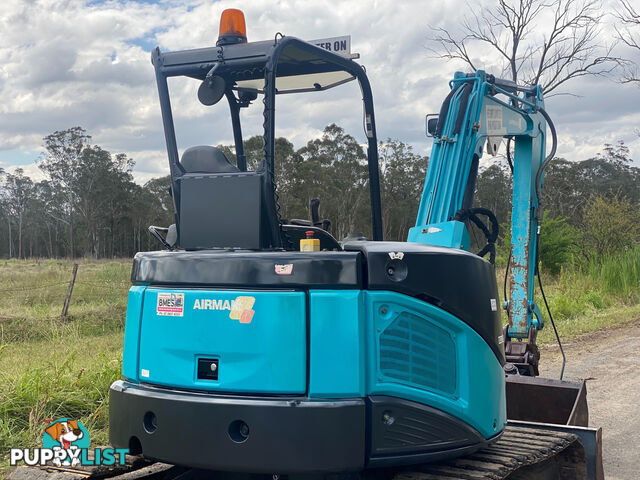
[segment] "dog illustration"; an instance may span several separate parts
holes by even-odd
[[[78,424],[78,420],[70,420],[60,421],[55,423],[46,428],[45,432],[49,434],[54,440],[60,443],[60,446],[54,446],[54,452],[61,450],[76,449],[79,447],[71,444],[76,441],[82,438],[84,434]],[[66,465],[76,466],[81,461],[76,456],[71,462],[67,459],[64,463]],[[60,457],[56,454],[53,462],[56,466],[60,466],[63,464],[60,459]]]

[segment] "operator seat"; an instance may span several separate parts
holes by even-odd
[[[186,149],[180,162],[185,172],[176,178],[179,188],[178,245],[187,250],[195,250],[217,248],[264,250],[279,248],[281,243],[280,230],[272,184],[265,170],[260,168],[256,171],[242,171],[230,162],[221,150],[212,146],[197,146]]]
[[[274,225],[277,233],[281,227],[286,233],[287,242],[283,246],[297,251],[301,239],[306,237],[306,231],[313,230],[316,237],[320,239],[321,249],[332,250],[341,250],[341,246],[334,237],[324,230],[315,226],[280,225],[270,183],[261,169],[255,172],[243,172],[230,162],[221,150],[212,146],[195,146],[185,150],[180,162],[186,173],[179,178],[180,188],[179,245],[188,250],[195,250],[213,248],[242,248],[258,250],[276,247],[272,233]]]
[[[187,173],[233,173],[241,171],[237,167],[230,163],[225,154],[219,148],[211,146],[195,146],[187,149],[183,154],[181,161],[183,167]]]

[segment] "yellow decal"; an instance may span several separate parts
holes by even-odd
[[[237,320],[241,323],[251,323],[254,313],[253,306],[255,302],[255,298],[250,296],[238,296],[232,303],[231,310],[229,316],[230,319]]]

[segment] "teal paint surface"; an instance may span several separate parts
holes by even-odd
[[[408,235],[408,242],[412,242],[431,245],[449,247],[467,250],[469,249],[470,241],[469,235],[466,227],[464,223],[453,220],[446,222],[425,226],[417,226],[410,229]]]
[[[358,290],[352,291],[330,290],[312,290],[309,295],[310,303],[310,347],[309,358],[310,364],[309,397],[316,398],[340,398],[361,397],[365,396],[365,323],[364,292]]]
[[[135,382],[139,381],[138,375],[139,369],[138,365],[139,357],[139,352],[140,330],[142,318],[142,312],[144,297],[146,286],[132,286],[129,291],[127,305],[123,350],[122,375],[129,380]]]
[[[493,352],[480,336],[463,322],[452,315],[434,306],[398,293],[368,291],[365,297],[370,320],[367,333],[369,343],[373,348],[368,350],[367,395],[388,395],[423,403],[455,416],[475,428],[487,439],[503,429],[506,424],[506,404],[504,372]],[[453,392],[422,387],[404,379],[391,375],[380,368],[381,336],[403,312],[416,317],[447,333],[455,346],[455,358],[437,358],[438,367],[447,370],[445,374],[450,375],[450,365],[455,363],[455,384]],[[436,385],[442,385],[442,381],[435,378],[432,383]]]
[[[292,393],[304,393],[306,389],[307,350],[306,343],[306,300],[304,292],[281,291],[245,291],[148,288],[145,293],[140,348],[139,373],[141,381],[180,388],[229,392]],[[183,295],[182,315],[158,315],[158,296],[164,293]],[[197,358],[219,359],[218,380],[197,379]],[[251,314],[245,314],[244,323],[240,320],[240,315],[233,314],[234,302],[239,302],[238,297],[247,297],[255,299],[249,309],[235,308],[235,310],[253,310]]]

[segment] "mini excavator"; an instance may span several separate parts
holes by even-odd
[[[223,12],[217,46],[176,52],[152,51],[168,154],[176,224],[164,229],[149,227],[165,249],[138,253],[134,259],[125,330],[122,376],[110,389],[110,437],[112,444],[155,460],[207,471],[274,476],[396,475],[400,468],[453,468],[454,459],[471,458],[481,473],[506,460],[470,456],[497,445],[511,427],[519,433],[494,456],[515,455],[523,445],[537,449],[536,458],[559,469],[554,450],[546,447],[539,431],[570,431],[584,460],[562,465],[563,478],[600,478],[599,432],[588,428],[585,384],[538,378],[537,332],[543,327],[543,315],[533,299],[541,215],[540,199],[544,170],[555,153],[556,133],[544,106],[542,87],[523,87],[482,72],[456,73],[440,112],[427,118],[427,132],[435,138],[417,219],[405,243],[383,240],[376,125],[372,92],[365,70],[351,58],[293,37],[278,35],[268,41],[248,42],[243,12],[231,9]],[[274,171],[276,98],[284,93],[307,97],[352,81],[358,82],[362,95],[370,193],[371,239],[334,239],[329,222],[320,220],[316,201],[309,220],[286,221],[280,216]],[[480,157],[496,152],[502,139],[512,142],[513,200],[509,296],[501,305],[493,263],[498,225],[492,212],[472,205]],[[211,145],[189,147],[179,155],[167,81],[171,77],[188,77],[200,83],[194,94],[206,106],[228,103],[235,147],[233,158]],[[254,170],[249,169],[243,147],[240,112],[260,97],[263,103],[264,157]],[[469,228],[473,223],[486,235],[487,244],[478,254],[470,252]],[[550,154],[546,154],[546,129],[553,133]],[[508,312],[508,325],[502,325],[500,308]],[[510,471],[491,478],[513,478]],[[485,478],[444,475],[438,478]]]

